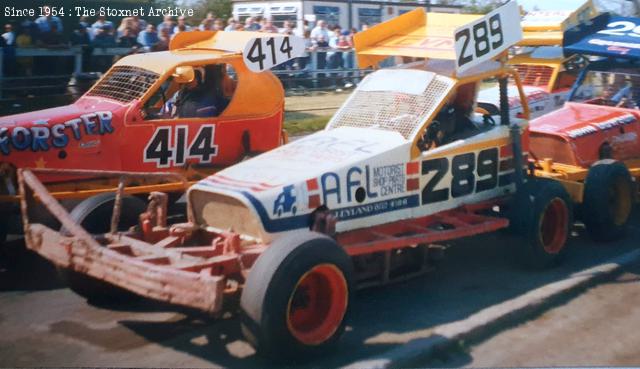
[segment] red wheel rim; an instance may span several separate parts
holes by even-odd
[[[545,251],[551,254],[557,254],[563,249],[567,238],[568,209],[563,200],[559,198],[555,198],[547,204],[540,220],[540,227],[539,229],[541,241]]]
[[[307,345],[318,345],[331,338],[340,326],[346,312],[348,300],[348,290],[346,280],[343,274],[334,264],[321,264],[316,266],[302,276],[296,285],[289,299],[287,310],[287,325],[290,332],[297,340]]]

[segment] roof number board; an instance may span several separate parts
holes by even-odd
[[[456,58],[456,66],[459,73],[479,64],[496,56],[522,39],[522,29],[520,23],[520,16],[518,7],[515,1],[510,2],[491,12],[485,16],[475,21],[458,28],[454,33]]]
[[[270,36],[268,37],[257,37],[250,40],[245,46],[243,52],[243,59],[248,68],[254,72],[261,72],[280,64],[303,55],[305,48],[304,42],[300,37],[282,36]]]

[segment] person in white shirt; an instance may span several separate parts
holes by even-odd
[[[228,24],[224,29],[224,31],[233,31],[236,29],[237,21],[232,17],[228,19]]]
[[[99,29],[105,30],[109,30],[108,31],[109,34],[113,34],[114,28],[114,26],[112,22],[107,20],[105,16],[99,16],[96,22],[93,23],[91,27],[92,33],[92,40],[98,32]]]
[[[319,20],[316,26],[311,32],[311,39],[314,40],[318,41],[321,35],[324,41],[329,41],[330,37],[326,24],[327,23],[323,20]]]
[[[16,37],[11,24],[6,24],[4,28],[5,32],[5,33],[1,34],[4,39],[7,46],[14,46]]]

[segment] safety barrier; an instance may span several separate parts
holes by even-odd
[[[353,49],[314,48],[308,49],[305,57],[295,61],[296,67],[305,62],[304,68],[294,68],[281,65],[273,72],[282,78],[286,88],[293,87],[305,87],[311,89],[323,88],[332,79],[348,77],[350,81],[358,82],[367,71],[356,68],[356,58]],[[66,57],[73,58],[73,73],[77,74],[90,71],[83,70],[83,59],[87,56],[80,45],[72,47],[48,48],[37,47],[31,48],[15,48],[15,58],[28,57]],[[26,79],[37,79],[58,78],[62,76],[43,75],[27,77],[3,76],[3,64],[7,63],[3,49],[0,47],[0,100],[4,97],[3,92],[10,91],[14,81],[18,81]],[[113,56],[122,56],[131,53],[134,49],[117,47],[104,48],[94,47],[90,57]],[[331,65],[329,59],[331,53],[343,53],[343,67],[338,69],[328,69]],[[322,60],[323,54],[327,58],[323,64]],[[305,82],[298,85],[293,82]]]

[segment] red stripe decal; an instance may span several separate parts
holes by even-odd
[[[419,178],[409,178],[411,179],[407,179],[406,183],[407,191],[413,191],[419,189]]]
[[[314,178],[306,181],[308,191],[313,191],[318,190],[319,186],[318,185],[317,179]]]
[[[410,162],[406,164],[406,173],[407,175],[411,175],[418,174],[419,167],[419,163],[417,162]]]
[[[314,209],[320,206],[320,198],[318,194],[313,195],[309,196],[309,207],[310,209]]]

